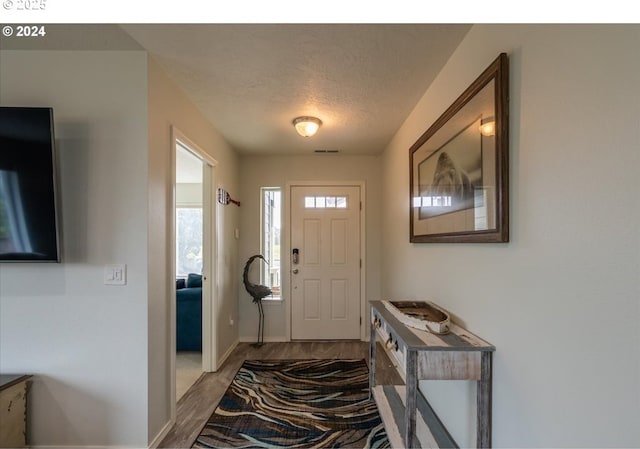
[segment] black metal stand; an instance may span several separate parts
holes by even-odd
[[[258,336],[258,340],[253,346],[259,347],[263,345],[264,323],[264,315],[263,310],[262,301],[263,300],[259,299],[255,302],[257,302],[259,313]]]

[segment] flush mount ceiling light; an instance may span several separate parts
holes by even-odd
[[[495,121],[492,116],[491,118],[482,121],[479,129],[481,134],[484,136],[491,136],[495,135]]]
[[[310,137],[315,135],[322,123],[322,121],[316,117],[306,116],[296,117],[292,122],[298,134],[304,137]]]

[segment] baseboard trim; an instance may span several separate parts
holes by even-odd
[[[237,346],[239,344],[239,340],[236,340],[235,342],[231,344],[229,348],[227,350],[218,361],[217,365],[217,369],[219,369]]]
[[[166,436],[169,432],[175,423],[175,420],[169,420],[161,430],[152,441],[148,447],[150,448],[148,449],[154,449],[158,447],[158,446],[161,442]]]
[[[139,449],[145,446],[138,446],[116,445],[29,445],[28,448],[31,449],[94,449]]]
[[[264,337],[264,342],[270,342],[268,343],[279,342],[288,342],[289,340],[284,337],[266,337],[265,339]],[[239,338],[239,342],[244,343],[255,343],[256,341],[256,337],[254,336],[242,336]]]

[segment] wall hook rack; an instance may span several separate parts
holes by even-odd
[[[221,188],[217,188],[218,197],[218,201],[220,204],[227,205],[230,203],[232,203],[240,207],[241,204],[240,201],[235,200],[231,198],[229,193],[225,190]]]

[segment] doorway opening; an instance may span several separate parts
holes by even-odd
[[[203,257],[203,180],[204,162],[192,153],[182,141],[176,141],[175,223],[176,285],[176,400],[179,400],[203,372],[202,365],[202,279]]]
[[[172,262],[175,279],[175,299],[173,303],[174,343],[172,353],[174,379],[173,386],[176,403],[203,373],[215,370],[216,353],[215,328],[215,253],[215,210],[213,198],[214,170],[216,162],[175,128],[173,128],[173,163],[174,170],[173,233],[174,237]]]

